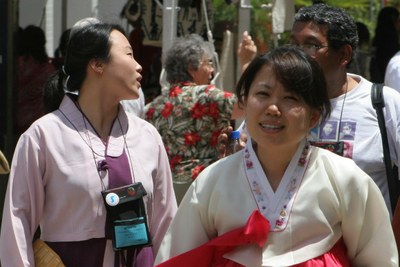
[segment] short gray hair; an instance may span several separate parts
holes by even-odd
[[[200,67],[203,56],[213,58],[214,49],[212,44],[204,40],[200,35],[196,34],[191,34],[184,37],[178,38],[171,47],[166,53],[164,60],[164,66],[166,73],[166,77],[167,81],[171,84],[178,82],[193,81],[193,79],[188,71],[190,67],[196,70]]]

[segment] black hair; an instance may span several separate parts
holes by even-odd
[[[21,39],[19,40],[21,49],[21,54],[25,56],[32,56],[37,62],[42,63],[48,61],[48,57],[45,46],[46,40],[44,31],[39,26],[30,25],[23,29],[21,35]]]
[[[243,104],[249,93],[252,84],[257,74],[265,65],[270,66],[278,81],[283,85],[285,89],[295,94],[300,97],[313,109],[320,110],[322,121],[329,117],[331,110],[331,105],[328,95],[326,82],[324,74],[318,63],[298,47],[293,45],[285,45],[272,50],[268,53],[257,56],[249,65],[243,73],[238,82],[236,88],[236,94],[239,100],[239,104]]]
[[[57,101],[61,102],[60,93],[65,91],[74,92],[79,91],[86,77],[86,70],[89,63],[92,59],[96,59],[108,62],[110,58],[110,50],[111,46],[110,35],[113,30],[119,31],[125,35],[125,33],[121,26],[114,24],[99,22],[88,24],[79,28],[72,28],[67,46],[65,59],[63,68],[57,71],[56,75],[53,75],[44,89],[46,106],[48,103],[48,110],[53,109],[56,105],[58,108]]]
[[[110,47],[111,49],[110,35],[113,30],[118,30],[124,34],[122,28],[114,24],[102,23],[98,23],[89,25],[77,30],[70,36],[67,48],[64,66],[64,73],[69,77],[66,86],[66,91],[79,91],[86,76],[86,68],[90,61],[93,59],[101,60],[105,62],[108,62],[110,58]]]
[[[311,21],[318,25],[325,25],[328,27],[327,36],[329,46],[335,49],[339,49],[343,46],[349,44],[352,48],[354,52],[358,45],[358,40],[357,27],[354,20],[352,18],[344,9],[329,6],[325,4],[315,4],[310,6],[300,8],[296,14],[294,18],[294,23],[299,22],[307,22]]]

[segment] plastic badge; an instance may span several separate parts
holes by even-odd
[[[152,245],[147,222],[147,217],[145,208],[143,198],[147,193],[141,183],[136,183],[125,186],[111,189],[101,192],[106,206],[108,220],[110,221],[111,227],[113,247],[116,251],[124,249],[142,247]]]

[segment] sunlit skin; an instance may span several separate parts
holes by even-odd
[[[106,62],[100,59],[93,59],[88,63],[86,77],[81,87],[78,102],[81,109],[98,133],[103,141],[106,142],[113,124],[118,112],[120,99],[133,99],[138,98],[140,85],[142,67],[136,62],[133,56],[133,52],[128,40],[123,34],[116,30],[113,30],[110,35],[111,46],[110,51],[110,59]]]
[[[255,150],[272,187],[276,189],[282,177],[285,170],[297,149],[299,144],[307,135],[310,129],[314,127],[320,118],[320,112],[316,110],[312,110],[300,97],[291,92],[287,91],[277,79],[269,66],[263,66],[257,74],[250,88],[248,96],[245,99],[244,106],[247,128],[250,135],[257,145],[255,146]]]
[[[202,59],[198,69],[196,70],[190,67],[189,72],[193,79],[193,82],[198,85],[203,85],[210,84],[211,80],[213,79],[214,73],[214,68],[212,64],[212,59],[208,58],[204,56]]]
[[[140,73],[142,69],[141,65],[134,59],[133,50],[128,40],[121,32],[115,30],[111,32],[110,39],[112,45],[110,51],[110,61],[105,64],[103,74],[105,86],[113,90],[118,100],[129,99],[135,99],[139,97],[139,90],[141,86],[140,81],[142,77]]]
[[[350,45],[345,45],[337,50],[330,47],[324,47],[316,51],[315,55],[310,55],[317,61],[323,70],[327,82],[329,98],[334,98],[343,94],[347,91],[351,91],[357,85],[357,81],[346,75],[347,67],[352,55],[352,49]],[[327,35],[328,29],[328,25],[318,25],[311,21],[309,22],[294,22],[292,29],[290,42],[295,45],[312,44],[323,46],[328,46],[328,40]]]

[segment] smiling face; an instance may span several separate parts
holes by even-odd
[[[132,48],[126,37],[120,32],[116,30],[113,30],[110,35],[111,48],[110,49],[110,60],[105,65],[103,75],[106,88],[110,88],[117,96],[120,100],[125,99],[134,99],[139,97],[139,90],[141,86],[140,81],[142,77],[140,74],[142,68],[134,58]]]
[[[298,145],[307,135],[309,131],[318,121],[320,117],[320,112],[312,109],[305,103],[303,99],[294,93],[287,90],[282,85],[276,78],[274,71],[268,65],[264,65],[259,71],[251,84],[249,92],[247,96],[244,100],[244,106],[246,117],[246,124],[250,135],[259,147],[269,148],[270,151],[275,148],[293,151],[297,149]]]

